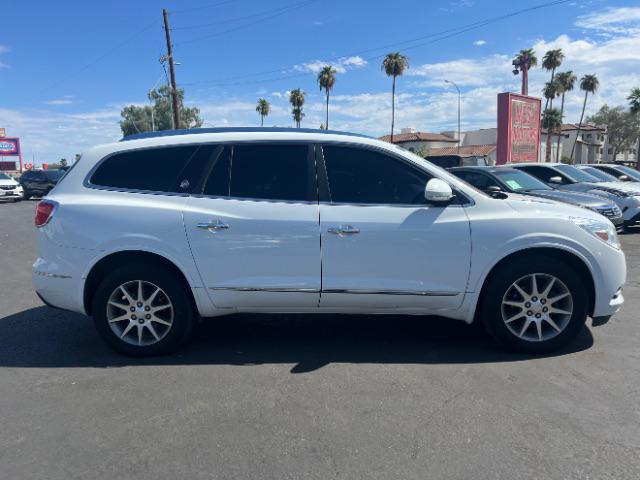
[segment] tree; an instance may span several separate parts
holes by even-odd
[[[543,95],[547,100],[548,107],[545,107],[543,114],[543,118],[549,109],[553,107],[548,102],[557,96],[557,83],[555,79],[552,81],[546,82],[544,87],[542,91]],[[557,127],[554,127],[554,130],[547,130],[547,146],[545,154],[545,161],[550,163],[551,159],[551,138],[553,133]]]
[[[66,167],[68,166],[68,162],[66,158],[62,158],[59,163],[60,166],[62,167]]]
[[[615,160],[616,155],[620,152],[631,148],[637,137],[640,128],[637,116],[628,111],[622,106],[611,108],[604,104],[597,113],[586,120],[597,125],[606,125],[607,129],[608,143],[613,149],[613,159]]]
[[[544,111],[542,118],[542,126],[547,132],[546,145],[545,162],[551,162],[552,138],[552,133],[561,128],[562,122],[562,117],[560,111],[556,108],[549,108]]]
[[[153,130],[152,125],[152,111],[155,125],[155,130],[169,130],[173,129],[173,120],[171,95],[169,87],[165,85],[156,90],[150,90],[148,97],[152,102],[152,106],[148,105],[143,106],[131,105],[124,107],[121,113],[120,127],[124,136]],[[181,125],[187,128],[199,128],[203,122],[198,107],[184,107],[183,103],[184,99],[184,89],[178,89],[177,91]]]
[[[557,85],[557,91],[561,97],[561,106],[560,110],[561,122],[563,121],[564,113],[565,93],[574,89],[577,78],[572,71],[558,73],[555,80]],[[558,129],[558,136],[556,150],[556,158],[560,159],[560,147],[562,135],[561,125]]]
[[[381,68],[385,71],[386,75],[392,77],[392,110],[391,129],[390,142],[393,143],[395,112],[395,101],[396,79],[397,77],[402,75],[405,69],[409,68],[409,58],[397,52],[387,54],[382,63]]]
[[[265,126],[264,125],[264,118],[269,115],[271,107],[269,103],[266,99],[262,98],[260,98],[256,106],[256,112],[260,115],[261,119],[261,127]]]
[[[632,90],[627,98],[629,101],[630,112],[635,118],[637,123],[640,123],[640,88],[637,87]],[[638,144],[636,154],[636,169],[640,171],[640,129],[638,135]]]
[[[578,130],[576,134],[572,148],[570,156],[573,159],[574,152],[578,137],[580,134],[580,132],[583,121],[585,111],[588,95],[589,93],[594,94],[597,90],[599,86],[599,80],[595,74],[587,74],[582,77],[580,81],[580,89],[585,92],[583,103],[580,119],[578,126]]]
[[[522,95],[528,95],[528,71],[537,65],[537,58],[533,49],[526,49],[520,51],[513,60],[512,64],[514,67],[513,74],[518,75],[522,71]]]
[[[325,90],[326,94],[326,120],[324,124],[324,128],[326,131],[329,127],[329,102],[330,92],[334,86],[336,79],[336,71],[331,65],[325,65],[317,75],[317,80],[319,84],[320,90]]]
[[[543,57],[542,64],[543,69],[551,72],[549,84],[553,84],[554,80],[555,74],[556,69],[561,66],[562,62],[564,59],[564,54],[561,49],[548,50]],[[550,98],[545,96],[547,100],[545,107],[545,110],[553,105],[553,97]]]
[[[305,93],[300,89],[298,88],[291,91],[289,96],[289,100],[292,106],[292,115],[295,122],[297,128],[300,128],[302,119],[305,115],[303,112],[303,107],[305,100]]]

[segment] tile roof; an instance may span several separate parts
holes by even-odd
[[[497,149],[495,144],[489,144],[485,145],[471,145],[461,146],[459,150],[457,146],[437,148],[431,148],[429,151],[428,156],[443,155],[452,155],[473,156],[482,156],[490,154]]]
[[[415,132],[413,133],[406,133],[394,134],[393,144],[395,144],[416,141],[427,141],[448,142],[457,143],[457,139],[452,138],[438,133],[424,132]],[[380,140],[390,142],[390,135],[386,135],[379,138]]]

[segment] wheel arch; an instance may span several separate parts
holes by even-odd
[[[103,278],[111,271],[127,264],[134,263],[142,263],[147,262],[162,266],[172,272],[183,285],[189,297],[196,312],[198,311],[195,299],[189,282],[185,274],[174,262],[159,254],[141,250],[125,250],[111,253],[103,257],[92,266],[84,282],[83,301],[84,308],[87,315],[91,316],[93,294]]]
[[[486,289],[491,280],[500,270],[504,266],[510,262],[520,258],[542,257],[553,258],[559,261],[564,262],[571,266],[585,280],[589,304],[588,307],[588,314],[592,315],[594,311],[596,297],[595,288],[595,284],[591,270],[585,260],[578,255],[570,251],[561,248],[553,247],[532,247],[526,249],[515,251],[502,258],[490,269],[489,273],[485,276],[475,309],[474,322],[476,320],[482,305]]]

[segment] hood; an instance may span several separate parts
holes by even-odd
[[[12,179],[0,179],[0,185],[7,186],[17,186],[18,184],[19,183]]]
[[[555,200],[561,202],[589,208],[609,208],[615,206],[610,202],[608,202],[601,197],[586,193],[570,191],[556,190],[534,190],[536,191],[527,192],[527,195]]]
[[[575,217],[586,218],[602,222],[603,216],[588,209],[566,203],[544,198],[515,194],[509,194],[508,199],[504,200],[512,208],[517,212],[529,215],[533,214],[549,218],[561,218],[566,219],[569,217]]]
[[[640,183],[632,182],[600,182],[602,183],[590,184],[595,186],[595,188],[606,190],[616,190],[628,193],[640,193]]]

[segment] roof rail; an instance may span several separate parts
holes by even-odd
[[[366,135],[340,131],[315,129],[297,128],[265,127],[219,127],[217,128],[200,128],[173,130],[168,130],[149,132],[134,134],[123,137],[120,141],[124,141],[163,137],[185,135],[215,133],[228,133],[232,132],[239,133],[254,133],[258,132],[273,133],[311,133],[333,135],[338,135],[353,136],[367,138],[374,138]]]

